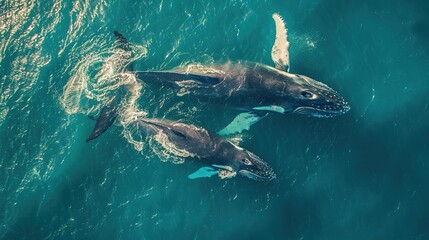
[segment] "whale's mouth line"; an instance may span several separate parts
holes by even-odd
[[[338,106],[338,108],[332,108],[314,107],[307,106],[305,107],[299,107],[295,109],[292,111],[293,113],[304,114],[309,114],[316,117],[332,117],[344,114],[350,110],[350,106]]]
[[[275,177],[274,173],[268,176],[260,175],[251,171],[243,169],[238,171],[238,172],[234,170],[231,166],[219,165],[213,164],[212,166],[217,168],[219,169],[218,174],[222,179],[227,178],[231,178],[237,175],[237,173],[241,175],[245,176],[254,180],[263,181],[267,181],[275,178]]]
[[[243,169],[244,170],[240,170],[238,173],[249,178],[254,179],[252,180],[266,181],[270,180],[276,177],[272,176],[265,176],[259,175],[253,172]]]

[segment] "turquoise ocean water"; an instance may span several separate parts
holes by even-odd
[[[0,0],[0,239],[429,239],[429,2],[421,0],[360,0],[206,1],[52,0]],[[114,73],[120,59],[113,45],[115,29],[127,37],[132,45],[135,69],[166,69],[190,62],[207,63],[230,60],[246,60],[272,64],[270,54],[275,35],[275,28],[271,15],[276,12],[283,16],[289,29],[291,72],[307,75],[336,89],[351,104],[351,111],[335,118],[319,119],[293,115],[272,114],[239,137],[241,145],[263,158],[276,172],[277,178],[270,182],[257,182],[241,177],[225,180],[214,177],[190,181],[186,176],[202,166],[197,163],[172,157],[134,131],[127,123],[127,119],[120,119],[97,140],[85,143],[95,123],[86,116],[95,114],[119,85],[136,82],[132,75]],[[142,84],[136,85],[128,103],[129,114],[186,121],[213,131],[221,129],[237,114],[236,110],[176,95],[171,89]]]

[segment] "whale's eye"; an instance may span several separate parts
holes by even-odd
[[[243,160],[242,158],[242,162],[246,165],[251,165],[252,164],[248,159],[244,158]]]
[[[313,96],[313,94],[311,92],[307,91],[302,91],[301,94],[304,98],[312,98]]]

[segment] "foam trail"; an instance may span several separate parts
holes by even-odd
[[[120,123],[124,126],[124,137],[138,149],[142,149],[142,143],[133,140],[130,134],[128,117],[135,115],[144,116],[145,112],[139,110],[136,104],[137,99],[140,97],[141,85],[132,73],[126,71],[127,65],[131,62],[146,56],[147,52],[145,46],[135,45],[132,46],[132,52],[119,48],[110,43],[109,45],[98,40],[92,40],[83,44],[82,51],[87,52],[86,57],[81,57],[76,66],[71,67],[72,76],[64,88],[63,94],[60,100],[62,106],[68,114],[81,113],[87,115],[96,115],[108,100],[112,98],[112,94],[123,94],[119,108]],[[100,47],[104,50],[92,51],[92,49],[99,49]],[[78,55],[83,55],[81,51]]]
[[[129,52],[111,47],[102,51],[94,52],[90,52],[92,48],[93,49],[101,43],[92,41],[84,46],[89,53],[86,57],[82,58],[72,69],[72,76],[64,88],[63,94],[60,100],[61,104],[68,114],[76,113],[91,114],[94,107],[84,106],[88,100],[94,100],[99,103],[95,105],[98,109],[103,102],[107,100],[112,92],[120,87],[120,86],[138,84],[136,78],[131,76],[133,74],[122,73],[125,61],[133,61],[146,55],[146,49],[142,46],[133,46],[133,51],[137,52],[131,57]],[[135,101],[136,97],[130,100]]]

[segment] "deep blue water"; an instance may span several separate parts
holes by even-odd
[[[429,65],[429,2],[422,0],[341,1],[337,0],[241,1],[125,1],[72,1],[0,0],[0,239],[365,239],[429,239]],[[291,72],[304,74],[327,84],[341,93],[351,105],[351,111],[344,115],[328,119],[307,118],[303,116],[272,114],[243,135],[240,145],[262,157],[276,172],[278,178],[271,182],[257,182],[240,177],[227,180],[212,178],[189,180],[186,176],[202,166],[195,163],[165,156],[120,120],[99,138],[89,143],[85,142],[95,123],[86,116],[96,114],[119,81],[133,81],[132,76],[111,78],[114,62],[113,31],[117,30],[126,36],[133,45],[136,69],[168,69],[187,62],[212,62],[230,60],[246,60],[272,64],[270,54],[275,32],[271,14],[279,12],[287,22],[290,43]],[[226,125],[238,112],[219,105],[199,102],[192,98],[175,96],[169,89],[143,85],[129,106],[133,114],[187,121],[215,132]]]

